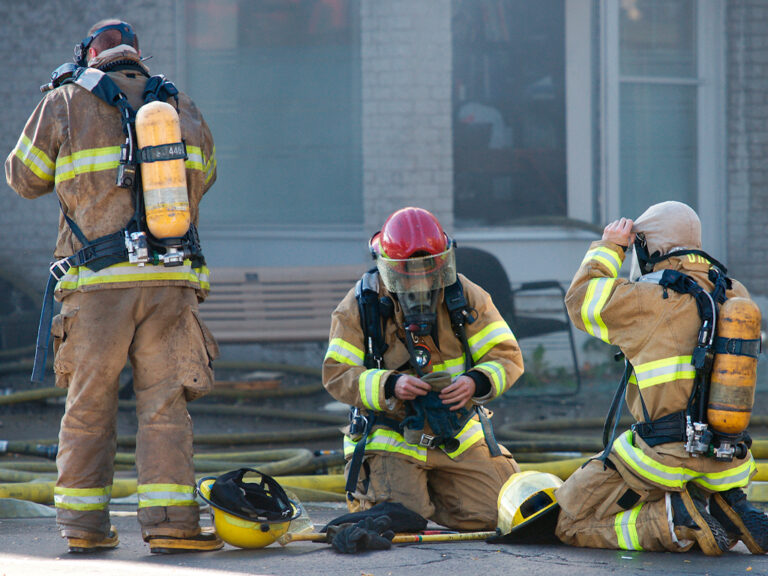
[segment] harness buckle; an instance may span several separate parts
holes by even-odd
[[[434,449],[438,447],[438,437],[436,436],[423,433],[419,441],[419,446],[425,447],[429,449]]]
[[[69,261],[69,257],[66,257],[54,262],[50,265],[49,270],[50,274],[58,281],[67,274],[67,273],[72,266]]]

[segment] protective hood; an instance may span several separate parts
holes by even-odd
[[[694,210],[686,204],[675,201],[666,201],[649,207],[645,212],[634,221],[633,232],[644,235],[647,245],[648,253],[652,254],[658,251],[661,256],[675,249],[701,249],[701,224],[698,216]]]

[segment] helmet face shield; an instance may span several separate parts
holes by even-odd
[[[391,259],[381,255],[377,259],[377,267],[382,280],[390,293],[395,294],[403,310],[406,327],[416,325],[415,333],[428,334],[435,322],[437,306],[440,290],[456,282],[455,252],[452,247],[438,254],[421,256],[404,259]]]
[[[456,282],[456,274],[455,253],[452,247],[447,250],[438,254],[421,256],[404,259],[391,259],[381,254],[377,259],[377,267],[382,280],[390,293],[401,294],[408,292],[429,292],[441,289]]]

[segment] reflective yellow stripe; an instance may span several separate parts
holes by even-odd
[[[491,323],[469,338],[468,341],[473,360],[477,361],[492,348],[501,342],[516,339],[504,320]]]
[[[666,358],[636,366],[628,382],[638,385],[640,389],[644,389],[656,385],[673,381],[694,379],[696,374],[694,366],[691,364],[692,360],[692,356],[679,356]]]
[[[392,453],[397,453],[425,462],[427,458],[427,448],[406,442],[402,435],[392,430],[379,428],[373,430],[366,443],[366,450],[377,450]],[[346,435],[344,438],[344,449],[345,457],[351,457],[357,443]]]
[[[341,363],[353,366],[362,366],[364,363],[364,355],[363,351],[340,338],[335,338],[331,340],[324,359],[331,358]]]
[[[582,265],[593,260],[602,264],[608,269],[611,274],[611,277],[616,278],[621,267],[622,263],[622,259],[619,253],[607,247],[599,246],[592,249],[587,252],[581,264]]]
[[[465,358],[463,354],[460,358],[451,359],[439,364],[433,365],[432,372],[444,371],[449,372],[453,377],[464,373],[465,363]]]
[[[192,486],[172,484],[145,484],[137,486],[137,492],[139,500],[138,508],[143,508],[157,506],[195,506],[194,494],[195,488]]]
[[[192,170],[198,170],[204,172],[204,180],[206,184],[209,181],[217,164],[215,152],[215,145],[210,156],[207,160],[204,157],[202,150],[199,146],[187,146],[187,153],[188,157],[185,163],[185,168]]]
[[[586,331],[590,334],[599,338],[605,342],[610,344],[608,330],[600,315],[611,292],[616,279],[613,278],[597,278],[589,281],[586,295],[581,310],[581,316]]]
[[[380,394],[381,378],[387,372],[384,370],[372,369],[364,371],[359,377],[358,384],[362,403],[366,408],[377,411],[383,410],[384,407],[380,400]]]
[[[210,290],[209,271],[206,266],[192,269],[190,260],[185,260],[183,266],[171,267],[157,266],[151,265],[139,266],[135,264],[125,263],[115,264],[97,272],[91,270],[85,267],[71,267],[56,285],[56,290],[74,290],[84,286],[103,284],[164,280],[185,281],[195,284],[206,290]]]
[[[618,541],[618,545],[620,549],[629,550],[642,550],[639,541],[636,525],[637,518],[643,505],[643,503],[634,508],[617,514],[614,521],[614,525]]]
[[[210,157],[205,165],[205,178],[204,182],[207,184],[210,180],[217,166],[216,151],[214,146]]]
[[[649,457],[640,448],[633,446],[633,431],[629,430],[618,437],[613,447],[613,452],[617,455],[639,476],[664,487],[680,489],[688,482],[692,481],[715,491],[722,491],[747,485],[752,474],[756,467],[751,454],[748,459],[739,466],[719,472],[700,472],[679,466],[666,466]]]
[[[64,509],[85,511],[96,510],[107,510],[111,495],[112,485],[104,487],[80,489],[78,488],[67,488],[56,486],[54,489],[54,499],[55,507]]]
[[[445,453],[451,458],[455,458],[463,453],[472,446],[484,438],[484,434],[480,422],[470,419],[462,430],[455,438],[459,441],[460,445],[455,451]]]
[[[69,180],[80,174],[108,170],[112,170],[118,168],[120,157],[120,146],[98,148],[81,150],[68,156],[57,158],[56,163],[56,171],[55,182],[58,184],[63,181]]]
[[[26,166],[39,178],[45,181],[54,181],[55,164],[42,150],[34,146],[31,141],[27,136],[22,134],[17,144],[14,154]]]
[[[477,365],[473,368],[481,369],[490,376],[493,389],[493,398],[497,397],[506,391],[507,387],[507,383],[506,372],[503,366],[498,362],[493,361],[491,362],[485,362]]]
[[[385,428],[375,428],[367,439],[366,450],[376,450],[391,453],[395,453],[408,456],[424,463],[427,458],[427,448],[406,442],[403,436],[396,431]],[[455,458],[484,438],[481,424],[475,420],[470,420],[455,438],[459,441],[459,447],[454,451],[445,453],[451,458]],[[346,459],[351,457],[358,442],[345,435],[344,440],[344,452]]]

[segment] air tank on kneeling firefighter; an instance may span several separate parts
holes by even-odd
[[[711,428],[720,433],[732,435],[738,434],[746,430],[750,420],[755,391],[757,359],[752,356],[730,353],[738,340],[760,341],[761,333],[761,315],[759,307],[750,299],[737,297],[728,299],[722,305],[718,314],[717,337],[732,340],[733,344],[726,344],[726,353],[718,352],[715,357],[711,375],[707,413],[707,419]]]
[[[170,159],[141,163],[141,171],[147,226],[154,237],[159,239],[182,238],[190,228],[190,211],[186,179],[185,159]],[[165,102],[154,101],[143,105],[137,112],[135,124],[138,148],[144,148],[182,142],[179,117],[174,107]]]

